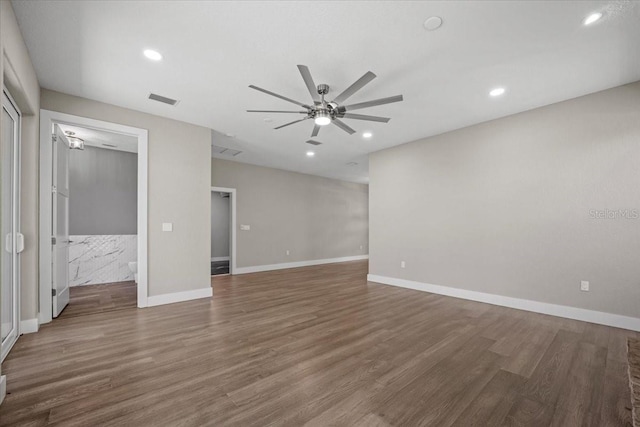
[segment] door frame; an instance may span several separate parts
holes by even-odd
[[[231,258],[229,267],[231,267],[229,271],[230,275],[234,275],[237,267],[236,254],[236,189],[234,188],[217,187],[211,186],[211,192],[218,192],[229,193],[231,201],[230,226],[230,256]],[[210,235],[211,233],[211,221],[209,222],[210,228]]]
[[[138,141],[137,226],[138,230],[137,239],[138,272],[137,295],[137,307],[142,308],[148,306],[148,130],[64,113],[40,109],[40,161],[39,230],[39,324],[51,322],[52,318],[52,246],[51,242],[52,222],[52,147],[51,141],[53,125],[58,124],[74,125],[97,130],[111,132],[136,137]]]
[[[9,102],[17,114],[18,120],[16,124],[14,136],[13,158],[11,160],[13,164],[13,180],[11,192],[12,210],[12,240],[11,244],[12,248],[12,283],[16,305],[13,307],[14,323],[16,335],[13,341],[4,354],[0,354],[0,363],[9,353],[21,334],[21,271],[20,254],[22,250],[18,251],[17,244],[18,234],[22,237],[20,227],[21,179],[21,161],[22,113],[20,109],[7,88],[3,86],[2,95],[4,105],[4,97]],[[1,235],[0,242],[1,250],[5,250],[5,237]],[[0,400],[4,397],[0,392]]]

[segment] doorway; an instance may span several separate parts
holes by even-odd
[[[67,239],[69,301],[62,316],[66,317],[132,308],[136,308],[137,239],[137,137],[64,124],[59,127],[70,142],[72,149],[68,150],[68,233]],[[54,255],[63,246],[58,241]],[[54,295],[54,317],[57,317],[55,299]],[[59,184],[57,193],[61,192]]]
[[[236,244],[235,225],[236,199],[236,190],[230,188],[212,187],[211,192],[211,276],[219,276],[223,275],[234,274],[236,262],[235,256],[236,252],[235,248]]]
[[[15,343],[20,333],[19,321],[20,297],[20,262],[19,255],[24,247],[24,238],[20,231],[19,217],[20,195],[20,135],[21,115],[15,103],[7,92],[3,90],[2,99],[2,131],[0,150],[0,174],[1,178],[0,199],[0,226],[2,233],[2,246],[0,260],[0,283],[1,291],[0,300],[2,304],[1,317],[1,339],[0,362],[4,359]]]
[[[40,324],[49,322],[64,309],[65,300],[57,301],[61,289],[71,284],[70,294],[74,293],[75,285],[93,285],[92,279],[104,283],[110,280],[100,276],[106,274],[117,278],[124,274],[133,278],[137,275],[137,284],[131,285],[137,294],[134,307],[147,307],[147,193],[148,141],[147,130],[41,109],[40,188],[40,243],[39,247],[40,261],[40,311],[39,320]],[[132,216],[131,208],[125,213],[126,219],[122,219],[122,213],[107,205],[94,212],[98,200],[92,198],[91,189],[82,188],[85,194],[84,201],[74,200],[85,204],[69,228],[69,215],[62,219],[64,212],[56,208],[55,199],[57,192],[60,162],[55,149],[65,152],[63,148],[79,144],[79,138],[85,146],[85,158],[97,168],[96,150],[113,150],[110,157],[114,157],[115,149],[120,145],[116,140],[129,145],[129,151],[137,151],[135,181],[130,184],[136,187],[136,200],[131,201],[131,195],[124,195],[130,206],[132,202],[138,212]],[[88,257],[98,263],[98,259],[87,251],[106,250],[105,245],[118,246],[117,252],[135,252],[135,262],[118,259],[106,268],[88,263],[78,263],[78,257]],[[111,231],[87,231],[94,227],[103,227],[117,216],[128,224],[125,228],[135,228],[135,231],[119,231],[117,236]],[[98,295],[105,295],[105,289],[91,289],[75,292],[84,295],[85,301]],[[52,135],[57,133],[57,139],[66,139],[65,143],[56,148],[56,144],[51,144]],[[107,163],[111,162],[117,167],[122,167],[123,159],[109,159]],[[65,219],[67,226],[64,235],[57,230],[63,226]],[[123,175],[125,171],[119,170],[112,173]],[[123,197],[123,188],[115,192]],[[89,179],[98,180],[98,176],[92,175]],[[87,177],[90,169],[84,168]],[[80,226],[74,232],[73,225]],[[67,155],[74,150],[66,150]],[[107,249],[108,254],[115,253]],[[105,215],[99,220],[98,215]],[[59,274],[66,271],[68,275]]]

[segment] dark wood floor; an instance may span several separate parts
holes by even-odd
[[[8,395],[0,410],[0,425],[131,426],[268,426],[332,426],[441,426],[502,425],[535,426],[629,426],[630,416],[625,354],[625,339],[638,333],[366,282],[366,261],[244,275],[213,278],[214,298],[139,310],[128,309],[60,318],[37,333],[21,337],[1,368],[8,377]]]
[[[70,302],[61,314],[61,318],[127,309],[137,308],[137,287],[135,281],[127,281],[121,282],[104,284],[77,286],[70,288]]]

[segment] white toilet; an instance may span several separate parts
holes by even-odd
[[[133,273],[134,275],[134,279],[137,284],[138,280],[138,277],[137,262],[130,262],[129,261],[128,266]]]

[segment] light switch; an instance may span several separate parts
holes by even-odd
[[[240,226],[240,230],[245,231],[250,231],[250,225],[241,224]]]
[[[165,232],[172,232],[173,230],[173,224],[171,223],[162,223],[162,231]]]

